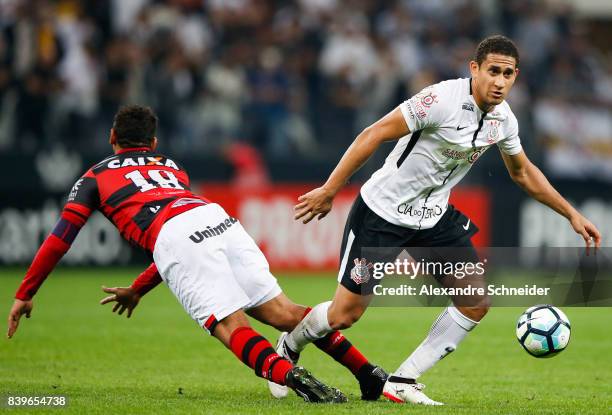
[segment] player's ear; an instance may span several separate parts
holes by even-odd
[[[471,60],[469,64],[469,67],[472,78],[473,78],[478,75],[479,66],[477,62],[473,60]]]
[[[117,143],[117,139],[116,134],[113,128],[112,127],[110,131],[109,144],[114,145],[118,144]]]
[[[153,139],[151,143],[151,149],[154,150],[156,149],[158,144],[158,140],[157,137],[153,137]]]

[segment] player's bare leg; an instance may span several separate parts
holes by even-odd
[[[282,293],[272,299],[256,307],[250,309],[246,311],[248,315],[263,323],[271,326],[280,331],[292,331],[302,319],[308,309],[306,306],[300,305],[293,302],[283,293]]]
[[[430,399],[421,390],[425,387],[416,380],[439,361],[457,348],[460,343],[487,313],[490,304],[487,296],[480,297],[473,296],[471,297],[456,297],[452,298],[454,305],[448,307],[438,316],[425,339],[388,379],[383,392],[386,397],[395,402],[401,403],[408,402],[427,405],[439,405],[443,404]],[[484,285],[484,278],[479,281],[458,279],[448,275],[441,280],[443,287],[459,287],[468,282],[474,286],[479,285]]]
[[[335,330],[349,328],[361,318],[370,303],[373,296],[356,294],[350,291],[343,286],[338,284],[336,292],[328,310],[327,316],[330,327]]]
[[[349,369],[358,380],[363,400],[376,400],[381,394],[387,375],[383,369],[370,363],[360,351],[356,348],[336,329],[349,327],[363,315],[371,298],[353,294],[340,284],[333,301],[320,304],[311,309],[305,307],[301,312],[298,323],[292,327],[292,333],[282,333],[277,344],[277,352],[292,361],[297,362],[300,353],[308,343],[312,342],[320,349]],[[279,399],[287,395],[286,389],[270,383],[270,389],[273,395]],[[278,306],[290,310],[294,309],[294,304],[285,296],[280,296],[273,300],[289,302]]]
[[[242,310],[238,310],[218,322],[212,334],[218,339],[248,366],[254,369],[256,375],[285,386],[291,388],[307,402],[336,403],[342,403],[347,401],[346,397],[337,389],[328,387],[316,379],[304,368],[295,366],[288,360],[276,353],[270,343],[262,336],[251,328],[246,315]]]
[[[233,332],[239,328],[244,327],[251,327],[247,317],[243,311],[240,310],[233,313],[221,320],[215,328],[212,335],[220,341],[225,346],[229,349],[231,349],[231,336]]]

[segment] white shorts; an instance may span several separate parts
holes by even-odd
[[[238,310],[252,308],[264,303],[279,295],[282,291],[273,275],[269,272],[269,264],[260,249],[236,219],[232,218],[217,204],[209,204],[192,209],[173,218],[163,225],[156,241],[153,253],[154,261],[162,278],[192,318],[202,327],[212,332],[217,322]]]

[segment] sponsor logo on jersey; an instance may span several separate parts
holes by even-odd
[[[414,120],[416,117],[416,116],[413,110],[412,105],[408,104],[406,107],[408,111],[409,116]]]
[[[370,280],[370,272],[369,270],[373,268],[373,264],[368,262],[365,258],[354,258],[354,266],[351,270],[350,275],[351,279],[357,284],[361,284],[366,283]]]
[[[206,239],[217,236],[222,234],[234,224],[238,222],[237,218],[229,217],[217,225],[213,227],[208,226],[203,230],[194,232],[194,233],[188,237],[195,243],[200,243]]]
[[[68,202],[72,201],[76,198],[79,188],[81,185],[83,181],[83,178],[81,178],[76,181],[71,190],[68,197]]]
[[[480,147],[482,148],[475,149],[473,153],[469,156],[468,161],[471,164],[473,164],[487,148],[488,147]]]
[[[476,149],[467,151],[460,151],[448,148],[447,148],[442,151],[442,155],[446,157],[450,158],[454,160],[467,160],[472,165],[488,147],[481,147]]]
[[[422,120],[422,119],[426,118],[427,114],[427,113],[425,109],[421,103],[417,102],[415,105],[416,114],[418,118]]]
[[[115,169],[124,167],[145,166],[162,166],[169,167],[176,170],[180,170],[176,164],[173,160],[169,159],[165,159],[165,161],[163,157],[146,157],[127,157],[123,159],[117,158],[112,160],[108,162],[107,167],[110,169]]]
[[[422,219],[428,219],[434,217],[438,217],[442,214],[444,210],[441,206],[437,204],[432,207],[422,206],[424,207],[416,207],[412,205],[407,202],[404,202],[398,206],[398,213],[412,217],[418,217]]]
[[[442,154],[446,157],[456,160],[463,160],[467,158],[471,152],[469,151],[465,152],[452,149],[448,148],[447,148],[443,150]]]
[[[417,119],[421,120],[424,119],[427,115],[426,111],[422,104],[417,100],[413,98],[407,102],[407,106],[409,116],[413,119],[419,118]]]
[[[467,102],[462,104],[462,109],[467,111],[474,112],[474,105],[471,103]]]

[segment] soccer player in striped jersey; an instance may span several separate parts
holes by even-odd
[[[430,86],[403,103],[357,136],[323,186],[309,192],[298,199],[295,218],[307,223],[317,216],[320,220],[331,210],[334,197],[353,174],[375,151],[384,141],[398,141],[382,167],[363,185],[347,220],[340,257],[339,285],[332,301],[317,305],[291,333],[283,336],[285,348],[297,354],[308,344],[335,330],[348,328],[360,318],[368,306],[377,280],[369,276],[368,263],[376,258],[362,258],[362,248],[400,248],[445,247],[455,247],[465,255],[464,262],[477,262],[478,258],[470,239],[478,230],[471,220],[448,203],[450,191],[465,175],[483,152],[495,145],[499,148],[510,177],[532,197],[565,217],[574,231],[584,238],[588,250],[591,244],[600,245],[601,236],[597,228],[573,207],[556,191],[537,167],[530,162],[522,149],[518,133],[518,122],[505,99],[518,74],[519,54],[513,42],[504,36],[492,36],[481,41],[469,66],[472,78],[449,80]],[[389,377],[384,388],[384,395],[393,401],[432,405],[442,404],[427,397],[417,379],[437,362],[454,350],[486,314],[489,307],[489,298],[473,298],[470,306],[456,304],[444,310],[434,323],[427,337],[399,368]],[[451,276],[440,280],[443,285],[458,280]]]
[[[163,280],[175,295],[189,315],[203,328],[218,339],[258,375],[279,386],[291,388],[308,402],[345,402],[346,398],[341,392],[320,382],[307,371],[276,352],[271,344],[250,326],[244,310],[258,320],[282,330],[292,330],[309,309],[293,303],[283,294],[261,251],[235,218],[230,217],[220,206],[191,192],[187,172],[174,160],[156,151],[157,141],[155,134],[157,118],[150,108],[138,106],[123,107],[116,115],[109,139],[115,153],[88,170],[73,186],[58,222],[37,253],[18,290],[8,318],[8,337],[15,335],[21,315],[30,316],[33,305],[32,299],[43,282],[66,252],[94,210],[98,210],[114,224],[125,239],[146,251],[154,261],[128,288],[107,288],[110,295],[102,303],[117,301],[114,311],[131,313],[139,298]],[[356,374],[367,397],[379,398],[385,379],[367,359],[338,332],[332,332],[319,346]]]

